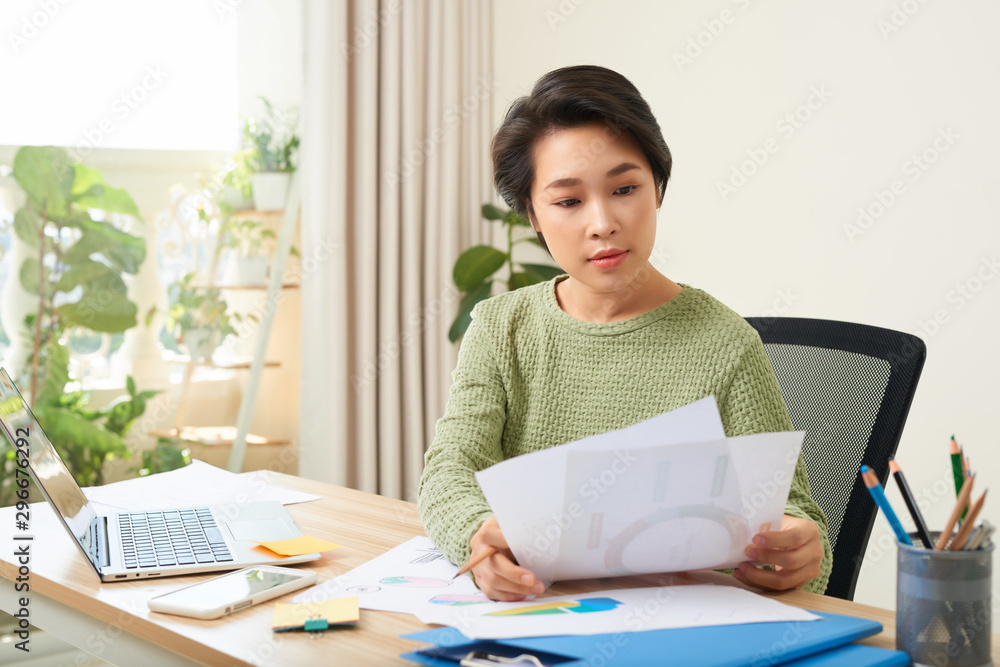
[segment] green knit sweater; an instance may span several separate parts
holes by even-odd
[[[560,310],[554,285],[564,277],[500,295],[478,304],[461,347],[446,412],[437,423],[435,439],[426,454],[418,501],[420,514],[428,535],[452,562],[461,563],[468,559],[470,537],[492,513],[473,474],[500,461],[631,425],[714,394],[727,436],[793,430],[775,376],[756,331],[735,313],[703,291],[688,286],[661,307],[626,321],[598,323],[580,321]],[[811,497],[806,470],[800,457],[785,513],[815,521],[820,528],[825,552],[821,574],[805,588],[821,594],[826,588],[832,561],[825,515]]]

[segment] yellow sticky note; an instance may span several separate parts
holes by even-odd
[[[318,538],[311,536],[305,535],[297,538],[266,542],[256,542],[260,545],[280,555],[287,556],[295,556],[315,552],[322,552],[340,548],[340,545]]]
[[[325,621],[327,625],[341,625],[356,624],[359,620],[358,596],[308,603],[276,603],[272,629],[278,631],[304,629],[307,621]]]

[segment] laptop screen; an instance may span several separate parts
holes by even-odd
[[[79,544],[85,555],[91,561],[93,533],[92,529],[97,517],[96,512],[42,429],[5,370],[0,367],[0,422],[13,447],[19,438],[27,440],[28,460],[29,468],[36,482],[51,505],[61,517],[68,530]]]

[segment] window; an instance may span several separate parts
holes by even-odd
[[[0,109],[0,145],[60,145],[73,149],[78,160],[84,160],[94,148],[233,151],[238,143],[237,104],[237,21],[234,0],[176,0],[152,3],[129,0],[4,0],[0,25],[5,43],[0,49],[0,71],[4,72],[4,103]]]

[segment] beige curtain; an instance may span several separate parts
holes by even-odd
[[[445,404],[457,352],[446,334],[459,304],[450,271],[460,251],[489,236],[478,212],[482,203],[493,199],[488,154],[492,125],[491,0],[306,0],[302,162],[303,348],[300,472],[302,476],[414,501],[425,450]]]

